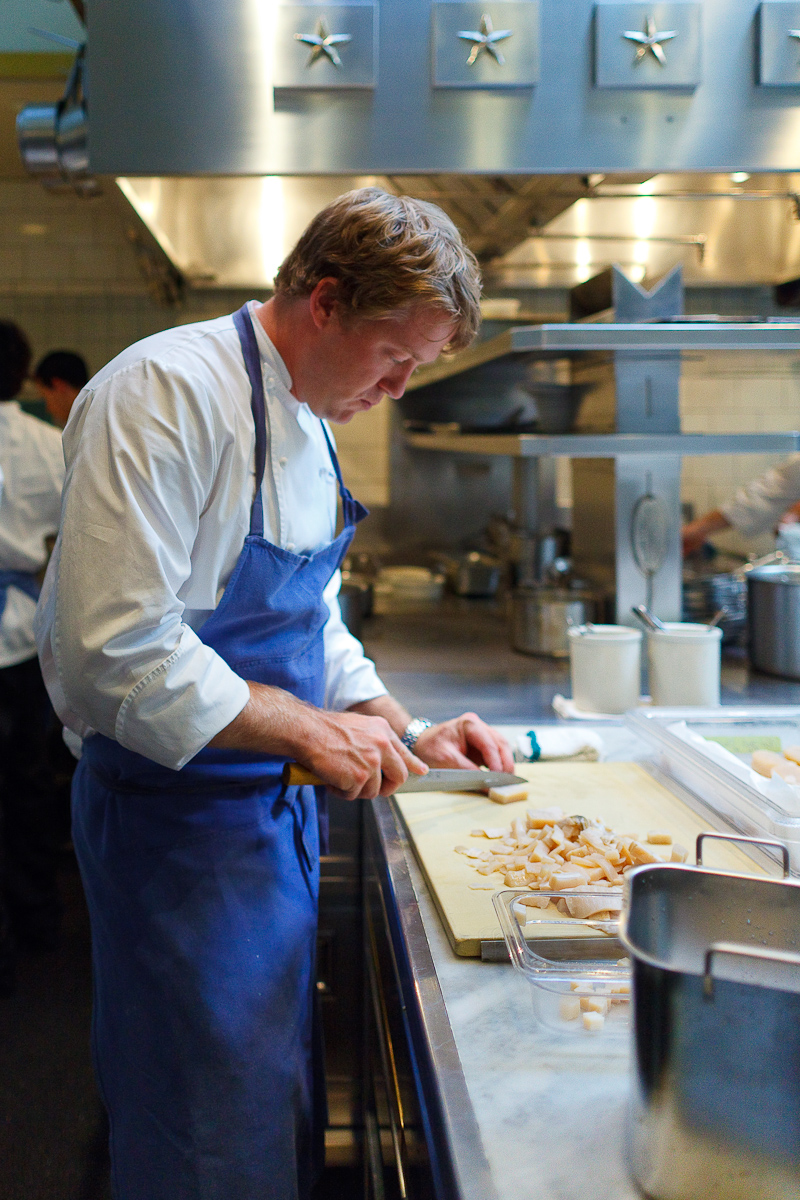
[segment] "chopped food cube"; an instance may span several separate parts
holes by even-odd
[[[590,996],[581,996],[580,1001],[581,1010],[585,1013],[590,1012],[602,1014],[604,1016],[607,1014],[609,1006],[609,1000],[603,996],[595,995]]]
[[[762,750],[757,750],[752,753],[751,760],[752,769],[756,772],[770,779],[773,770],[780,764],[786,764],[787,760],[783,755],[772,751]]]
[[[526,810],[526,816],[527,824],[529,829],[542,829],[547,826],[552,824],[553,821],[562,819],[564,815],[563,810],[557,807],[550,807],[550,808],[535,810]]]
[[[672,837],[669,832],[656,830],[648,832],[647,837],[648,844],[669,845],[672,843]]]
[[[559,1010],[561,1018],[566,1021],[576,1020],[581,1015],[580,1000],[577,996],[571,995],[561,997],[559,1006]]]
[[[637,865],[651,863],[658,863],[664,861],[656,855],[640,842],[634,840],[630,846],[630,854],[634,864]]]
[[[678,844],[673,844],[672,848],[671,859],[672,862],[685,862],[687,858],[688,854],[687,850],[682,846]]]
[[[526,782],[507,785],[497,788],[490,788],[488,794],[490,800],[500,804],[506,804],[526,800],[528,797],[528,790],[530,785]]]
[[[582,1017],[582,1023],[585,1030],[592,1033],[598,1033],[603,1029],[605,1021],[604,1015],[599,1012],[591,1011],[593,1012],[583,1012]]]
[[[796,764],[800,765],[800,745],[794,745],[784,749],[783,754],[786,759]]]

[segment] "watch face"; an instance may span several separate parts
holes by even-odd
[[[411,749],[413,747],[421,733],[432,725],[431,721],[421,718],[415,718],[409,723],[400,740]]]

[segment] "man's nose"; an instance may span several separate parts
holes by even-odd
[[[404,393],[410,377],[415,368],[416,364],[412,363],[408,365],[398,366],[384,376],[379,385],[384,392],[394,399],[400,399]]]

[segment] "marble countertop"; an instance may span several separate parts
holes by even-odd
[[[600,1043],[582,1032],[559,1035],[537,1024],[533,1009],[531,984],[508,964],[460,958],[453,953],[409,844],[404,842],[404,856],[464,1078],[464,1082],[488,1165],[494,1195],[483,1186],[469,1188],[470,1200],[630,1200],[640,1195],[627,1172],[624,1147],[629,1064],[628,1042]],[[598,727],[611,760],[625,761],[647,758],[647,745],[623,727]],[[507,733],[524,732],[523,727],[507,727]]]

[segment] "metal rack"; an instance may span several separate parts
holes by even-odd
[[[562,455],[582,462],[584,500],[575,509],[574,552],[582,574],[616,593],[616,621],[631,624],[631,606],[645,602],[664,620],[678,620],[681,614],[680,485],[681,459],[688,455],[788,454],[800,449],[800,433],[690,434],[680,432],[679,388],[682,353],[694,351],[800,351],[800,322],[694,323],[680,320],[624,323],[565,323],[511,328],[490,341],[416,373],[413,386],[419,388],[507,355],[521,354],[578,361],[590,355],[609,355],[615,378],[615,432],[553,435],[434,432],[407,432],[407,445],[419,450],[506,456],[512,459],[516,526],[528,536],[546,535],[554,517],[553,474],[542,461]],[[644,569],[639,546],[652,547],[654,569]]]

